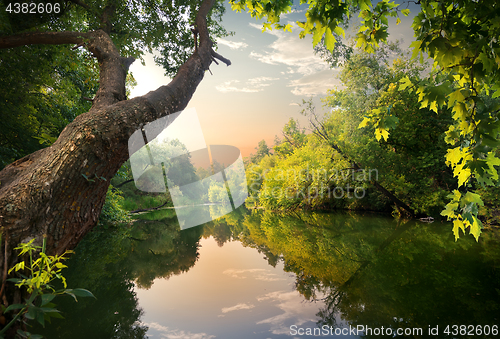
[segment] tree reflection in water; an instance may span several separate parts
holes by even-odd
[[[171,212],[158,211],[145,217],[153,220],[139,220],[130,227],[100,227],[89,234],[77,248],[66,269],[69,286],[77,286],[91,290],[98,300],[85,300],[75,304],[72,300],[55,300],[67,319],[47,327],[44,334],[50,338],[145,338],[148,329],[140,323],[141,311],[134,290],[134,283],[141,288],[150,288],[155,278],[167,278],[188,271],[197,262],[200,239],[212,236],[220,246],[229,241],[239,241],[244,246],[254,248],[264,255],[271,267],[283,260],[285,271],[295,274],[295,288],[306,300],[318,301],[318,325],[340,326],[344,324],[398,328],[419,327],[427,330],[429,326],[464,325],[491,325],[499,323],[500,295],[499,277],[500,250],[498,233],[485,231],[478,244],[470,237],[464,237],[455,242],[448,226],[440,223],[398,222],[390,218],[366,215],[339,213],[301,213],[285,216],[259,211],[248,212],[241,208],[232,213],[202,226],[181,231]]]
[[[318,324],[336,327],[339,318],[355,326],[403,328],[423,328],[425,334],[429,326],[444,328],[448,325],[490,325],[499,324],[500,294],[499,278],[500,250],[498,232],[485,232],[479,243],[467,236],[455,243],[449,227],[439,223],[427,224],[411,221],[405,223],[383,218],[363,217],[358,215],[306,214],[300,213],[293,217],[264,213],[245,217],[245,224],[251,231],[249,237],[270,249],[273,254],[281,256],[285,262],[285,269],[296,274],[296,288],[308,300],[323,300],[324,305],[317,314],[321,319]]]

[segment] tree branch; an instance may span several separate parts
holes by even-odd
[[[172,113],[178,112],[184,109],[187,105],[198,85],[203,78],[206,70],[208,70],[212,60],[212,53],[216,53],[212,50],[213,43],[210,39],[206,21],[206,17],[216,0],[204,0],[200,6],[199,10],[196,17],[195,26],[198,31],[199,37],[199,43],[198,48],[184,64],[180,67],[178,72],[171,82],[167,86],[163,86],[158,89],[147,94],[143,97],[153,106],[156,113],[154,119],[148,120],[151,121]],[[220,58],[225,59],[230,65],[230,61],[222,57]],[[151,135],[151,139],[157,136]]]
[[[90,39],[93,32],[84,33],[80,32],[32,32],[28,33],[24,33],[13,35],[0,37],[0,49],[10,48],[28,45],[41,44],[55,45],[68,44],[84,44],[86,39]]]
[[[111,34],[112,28],[113,26],[110,20],[113,15],[114,15],[116,10],[116,6],[113,4],[109,4],[107,5],[106,5],[100,17],[101,25],[102,23],[101,29],[105,31],[107,34]]]
[[[90,11],[92,11],[91,7],[88,5],[79,0],[68,0],[68,1],[73,3]]]
[[[129,214],[136,214],[138,213],[150,211],[157,210],[163,207],[169,203],[170,202],[172,201],[168,200],[166,202],[158,206],[150,208],[140,209],[129,212]]]
[[[125,180],[125,181],[118,184],[113,187],[118,188],[126,184],[134,181],[134,179],[127,179],[129,180]]]
[[[228,66],[231,65],[231,61],[225,58],[216,52],[212,49],[211,51],[211,55],[216,59],[218,59],[223,62]],[[217,63],[215,60],[214,61]]]

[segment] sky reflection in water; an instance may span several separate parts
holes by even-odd
[[[283,262],[278,263],[275,268],[269,265],[261,253],[252,248],[244,247],[237,241],[225,243],[222,247],[218,247],[215,240],[211,237],[200,240],[199,261],[186,273],[172,277],[168,280],[156,279],[150,290],[136,289],[140,307],[145,311],[141,321],[149,327],[148,336],[155,338],[194,338],[198,339],[223,338],[290,338],[290,325],[296,325],[302,327],[316,327],[316,323],[319,319],[316,315],[322,302],[309,302],[294,289],[295,278],[294,274],[283,272]]]

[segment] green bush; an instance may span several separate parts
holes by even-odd
[[[131,220],[126,209],[125,209],[123,205],[125,200],[123,196],[121,191],[117,189],[110,185],[107,192],[106,197],[105,203],[101,212],[100,221],[119,222],[130,222]]]

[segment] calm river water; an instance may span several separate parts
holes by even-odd
[[[78,302],[62,297],[55,300],[66,319],[53,321],[43,332],[49,338],[154,338],[185,339],[308,338],[315,337],[362,338],[500,338],[500,245],[498,233],[484,232],[478,244],[471,236],[464,236],[455,242],[448,223],[399,222],[391,218],[372,214],[322,213],[301,213],[285,216],[240,208],[231,214],[205,225],[181,231],[170,211],[145,215],[131,226],[100,227],[89,234],[77,248],[65,271],[69,286],[90,289],[98,299],[80,298]]]

